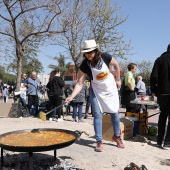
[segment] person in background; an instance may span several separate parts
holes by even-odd
[[[78,122],[83,122],[82,118],[82,114],[83,104],[85,100],[85,95],[86,85],[84,84],[80,92],[76,95],[72,101],[73,113],[73,117],[72,115],[73,121],[74,122],[76,122],[77,120],[76,121],[77,111],[78,108]],[[78,81],[74,82],[73,83],[70,87],[71,90],[74,89],[77,82]]]
[[[103,113],[110,113],[113,127],[114,133],[112,140],[116,142],[118,147],[120,148],[124,148],[124,145],[120,137],[120,121],[118,112],[119,108],[119,101],[118,92],[117,88],[120,88],[121,83],[120,78],[120,71],[119,66],[116,60],[110,55],[106,53],[101,52],[98,47],[95,40],[86,40],[84,43],[84,47],[82,51],[84,58],[79,68],[78,75],[78,80],[73,91],[69,97],[64,101],[69,102],[71,102],[76,95],[80,92],[84,85],[85,80],[87,74],[90,78],[91,83],[90,94],[91,100],[94,117],[94,126],[95,136],[97,143],[96,148],[94,149],[96,152],[100,152],[103,150],[102,133],[102,123]],[[116,83],[115,81],[114,76],[110,73],[109,66],[109,65],[114,66],[114,67],[116,74]]]
[[[87,119],[88,117],[89,107],[90,109],[91,104],[90,91],[90,83],[88,80],[86,83],[86,88],[87,86],[85,93],[86,103],[85,114],[84,119]]]
[[[38,93],[39,99],[44,99],[45,97],[45,93],[46,89],[45,88],[40,81],[39,90],[38,88]]]
[[[28,103],[27,99],[27,95],[26,89],[25,87],[25,91],[23,87],[24,87],[24,84],[26,80],[27,76],[25,73],[22,73],[21,76],[21,82],[20,91],[22,88],[21,96],[20,94],[21,99],[20,97],[21,100],[20,101],[25,108]]]
[[[146,93],[148,96],[152,96],[152,93],[150,85],[149,85],[146,91]]]
[[[69,88],[65,88],[64,92],[66,99],[69,95]]]
[[[166,149],[170,149],[170,43],[167,48],[167,51],[165,52],[159,57],[155,60],[154,64],[150,77],[150,81],[151,91],[153,92],[153,96],[157,96],[157,101],[159,105],[160,109],[160,113],[158,123],[158,128],[157,145],[158,147],[162,147],[162,146]],[[168,122],[167,129],[166,128],[166,124],[168,118]]]
[[[28,76],[24,73],[22,73],[21,76],[21,83],[24,83],[27,77]]]
[[[64,91],[65,97],[66,98],[69,96],[70,92],[70,88],[68,86],[67,89],[66,87]],[[70,104],[65,104],[66,114],[67,116],[70,112],[70,106],[71,108]]]
[[[134,104],[131,104],[130,101],[135,99],[135,80],[133,74],[136,72],[137,66],[135,63],[129,63],[127,67],[128,71],[125,75],[124,78],[125,88],[123,92],[122,93],[121,100],[121,104],[124,105],[125,105],[126,109],[126,113],[129,112],[133,111],[134,109]],[[126,114],[125,115],[126,117]]]
[[[146,88],[145,84],[142,80],[142,76],[137,76],[137,82],[135,88],[136,93],[137,91],[137,95],[144,96],[146,96]],[[144,110],[143,111],[144,114],[146,112],[146,108],[144,104],[142,104],[141,104],[139,109],[138,107],[138,111],[140,109]]]
[[[38,78],[37,80],[37,74],[34,70],[31,74],[31,77],[25,80],[24,85],[25,86],[27,87],[28,101],[28,107],[29,111],[31,111],[31,107],[34,106],[35,108],[35,114],[32,116],[38,116],[38,105],[39,101],[38,96],[38,90],[40,82]]]
[[[62,103],[63,92],[63,88],[65,84],[64,80],[62,79],[60,75],[61,75],[60,71],[57,67],[57,69],[52,71],[50,74],[49,83],[48,81],[47,87],[49,90],[49,95],[50,105],[49,110],[50,110],[61,105]],[[56,109],[56,111],[51,113],[49,116],[51,116],[52,120],[56,120],[56,116],[58,117],[57,121],[63,121],[63,117],[62,119],[61,114],[63,114],[63,112],[62,105],[60,108]]]
[[[9,94],[9,92],[6,85],[5,87],[4,85],[2,93],[3,99],[3,103],[7,103],[8,98]]]

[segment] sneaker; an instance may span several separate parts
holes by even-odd
[[[163,148],[169,150],[170,148],[170,142],[164,142]]]
[[[158,109],[157,107],[156,111],[160,111],[159,107]]]
[[[54,119],[51,117],[50,116],[49,121],[52,121]]]
[[[103,148],[103,144],[100,140],[99,142],[98,140],[96,148],[94,150],[97,152],[102,152]]]
[[[87,119],[88,117],[87,113],[84,117],[84,119]]]
[[[117,137],[113,136],[112,139],[114,141],[117,143],[118,148],[124,148],[125,147],[123,143],[121,138],[119,137]]]
[[[72,122],[77,122],[76,119],[73,118]]]
[[[57,121],[57,119],[56,118],[52,118],[52,121]]]
[[[63,118],[58,118],[58,122],[60,122],[64,121]]]
[[[81,123],[85,122],[81,119],[77,121],[79,122],[77,123]]]

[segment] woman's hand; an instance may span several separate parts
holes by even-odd
[[[131,91],[134,91],[134,88],[130,88]]]
[[[119,81],[116,81],[117,88],[119,89],[121,86],[121,80],[117,80]]]
[[[65,101],[67,104],[71,102],[71,101],[74,99],[70,96],[66,98]]]

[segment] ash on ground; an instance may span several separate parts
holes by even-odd
[[[33,156],[33,170],[84,170],[80,168],[76,168],[70,161],[57,157],[55,161],[54,162],[54,157],[49,155],[38,153],[34,153]],[[7,150],[4,154],[4,164],[2,168],[2,170],[29,170],[29,158],[28,153],[22,153],[16,154],[11,152],[7,152]]]

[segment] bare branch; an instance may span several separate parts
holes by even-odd
[[[48,6],[45,6],[47,5],[43,6],[40,6],[32,8],[30,8],[24,11],[23,8],[20,13],[17,13],[19,14],[15,16],[14,20],[16,20],[19,16],[24,14],[25,13],[36,10],[37,9],[43,8]]]
[[[7,33],[1,32],[0,30],[0,34],[8,36],[14,39],[15,38],[11,35]]]
[[[10,20],[7,18],[6,18],[0,14],[0,17],[5,20],[9,22],[11,22],[11,20]]]
[[[9,9],[13,7],[18,1],[19,0],[16,0],[12,5],[8,7]],[[20,2],[21,4],[21,1]]]

